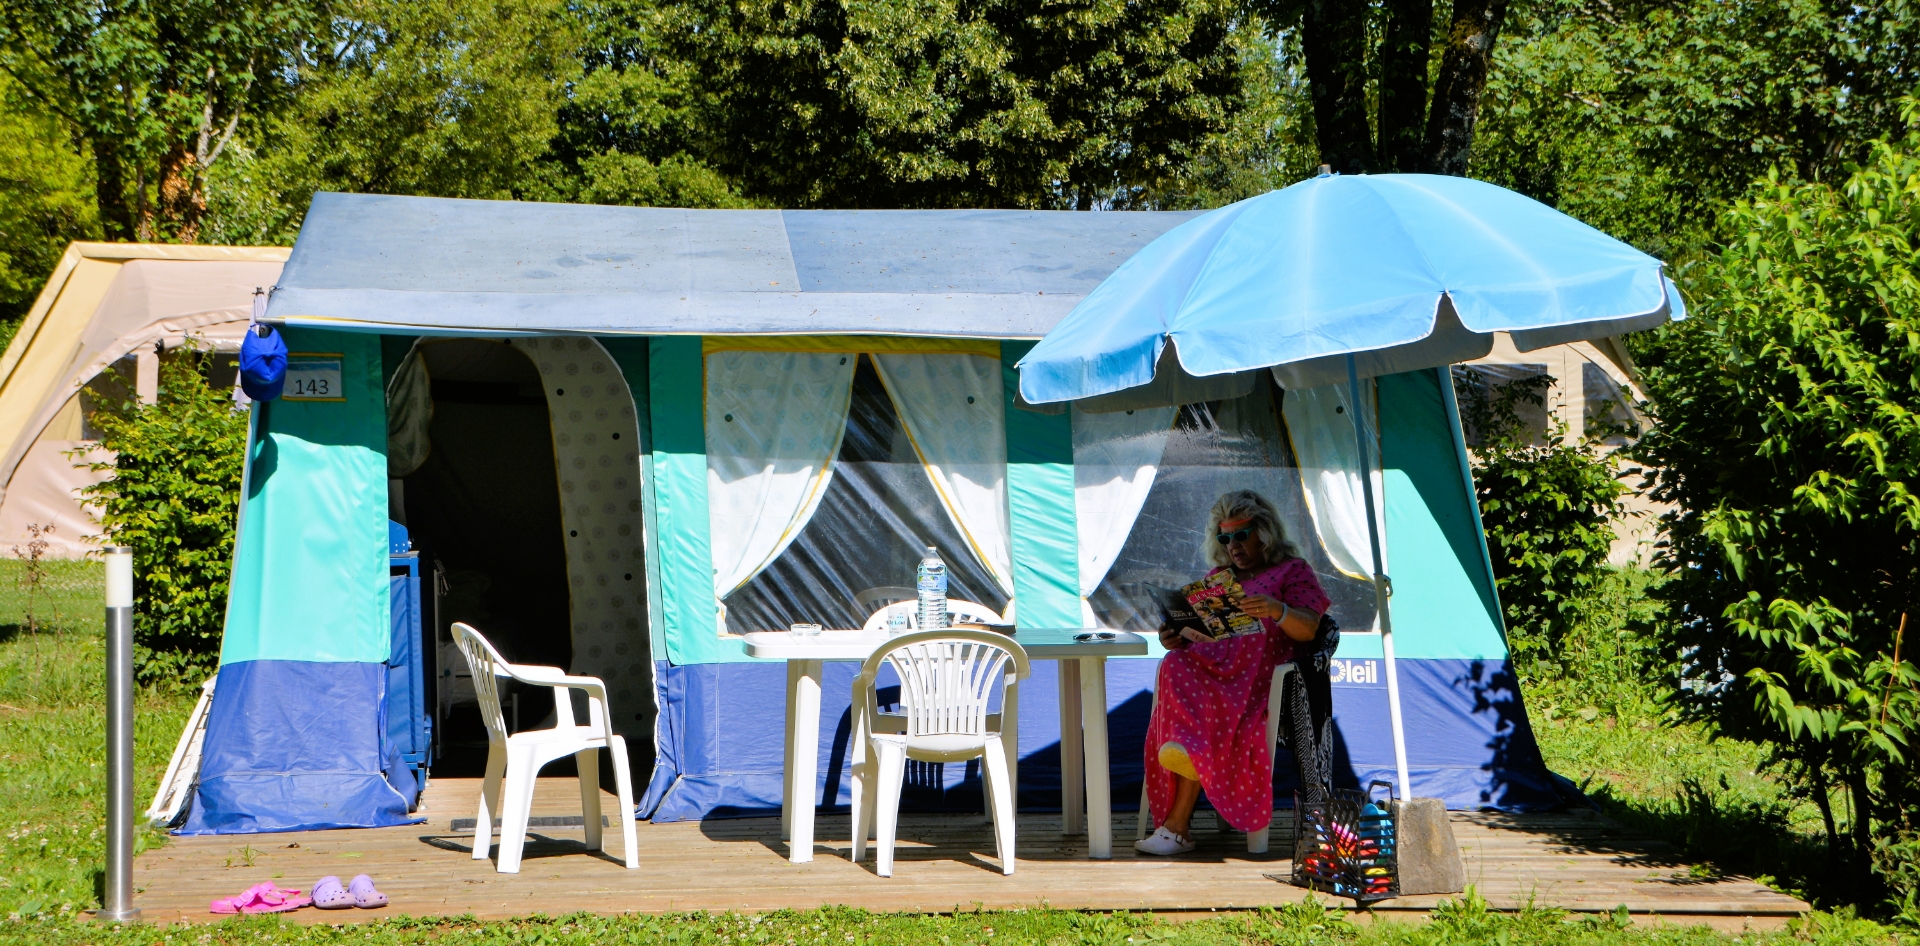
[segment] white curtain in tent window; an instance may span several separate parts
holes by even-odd
[[[948,515],[1005,594],[1012,595],[1010,526],[1006,490],[1006,455],[1002,368],[999,359],[975,354],[953,353],[885,353],[872,355],[876,368]]]
[[[1338,384],[1284,392],[1283,410],[1312,521],[1333,566],[1352,577],[1370,582],[1373,569],[1360,460],[1348,385]],[[1383,482],[1380,474],[1377,411],[1374,382],[1369,379],[1360,383],[1362,405],[1359,414],[1368,443],[1369,465],[1379,521],[1382,563],[1387,561]]]
[[[783,552],[811,518],[832,479],[832,463],[844,435],[857,357],[847,352],[720,351],[706,356],[705,421],[712,556],[717,600],[742,587]]]
[[[1150,493],[1178,408],[1170,406],[1100,413],[1082,411],[1076,405],[1071,412],[1078,544],[1079,589],[1086,626],[1093,626],[1093,612],[1086,600],[1099,586],[1119,556]]]

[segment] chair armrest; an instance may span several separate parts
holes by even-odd
[[[577,724],[568,690],[578,689],[587,693],[589,714],[588,727],[604,736],[611,736],[605,683],[597,677],[569,675],[559,668],[547,666],[507,665],[505,669],[511,678],[527,684],[553,687],[555,696],[556,723],[569,728]]]
[[[604,696],[605,686],[603,681],[595,677],[570,675],[559,668],[546,666],[509,665],[505,668],[511,678],[530,685],[575,688],[600,693]]]

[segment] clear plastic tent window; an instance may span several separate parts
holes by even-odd
[[[1087,597],[1090,612],[1101,627],[1153,631],[1161,621],[1160,595],[1206,574],[1207,514],[1218,497],[1231,490],[1253,489],[1276,505],[1290,541],[1312,567],[1333,603],[1331,613],[1342,629],[1367,630],[1375,626],[1375,597],[1371,582],[1343,574],[1330,560],[1302,490],[1302,472],[1289,439],[1278,388],[1264,379],[1250,394],[1234,399],[1186,405],[1170,413],[1170,428],[1138,513],[1100,583]],[[1156,439],[1153,433],[1110,422],[1104,425],[1108,436],[1076,436],[1075,465],[1111,464],[1115,455],[1138,457],[1142,439]],[[1089,484],[1084,479],[1076,486],[1083,517],[1088,513]],[[1135,440],[1131,447],[1111,441],[1122,438]],[[1351,430],[1326,432],[1352,437]],[[1130,459],[1120,467],[1132,467],[1138,459]],[[1084,429],[1076,415],[1076,433]]]
[[[1009,599],[949,516],[869,355],[860,355],[853,376],[844,432],[831,466],[831,475],[811,515],[786,547],[760,572],[724,598],[727,633],[785,629],[794,622],[817,623],[829,628],[859,628],[882,604],[911,597],[917,566],[927,545],[937,546],[948,570],[950,598],[977,602],[1004,614]]]

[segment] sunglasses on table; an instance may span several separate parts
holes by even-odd
[[[1230,533],[1220,533],[1215,536],[1216,540],[1222,545],[1227,545],[1231,542],[1237,540],[1243,542],[1251,536],[1252,532],[1251,528],[1243,528]]]

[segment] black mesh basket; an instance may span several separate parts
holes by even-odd
[[[1291,883],[1365,903],[1398,897],[1397,841],[1392,785],[1375,780],[1365,793],[1335,789],[1324,802],[1307,803],[1296,796],[1294,854]],[[1385,799],[1374,801],[1376,789],[1385,789]]]

